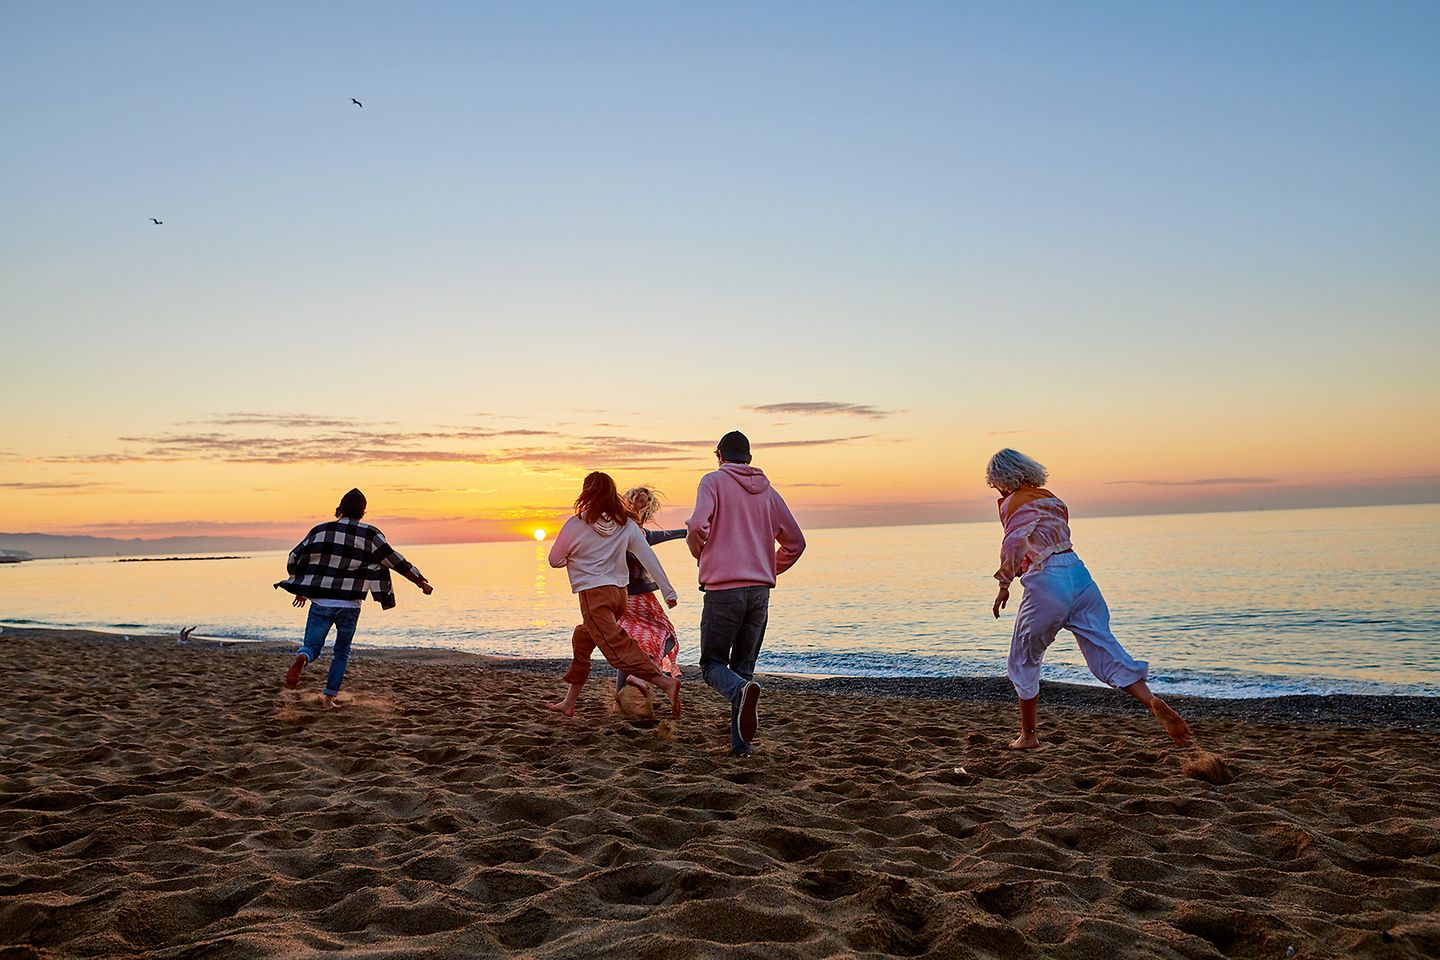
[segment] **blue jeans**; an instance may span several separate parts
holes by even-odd
[[[705,682],[731,702],[732,751],[745,752],[750,748],[739,735],[738,716],[743,688],[753,677],[768,620],[768,602],[771,588],[764,586],[750,586],[729,589],[705,591],[700,630],[700,666]]]
[[[328,696],[338,696],[350,655],[352,642],[358,622],[360,610],[355,608],[323,606],[311,603],[302,646],[298,653],[304,654],[309,662],[314,662],[321,653],[332,623],[336,629],[336,635],[330,668],[323,693]]]

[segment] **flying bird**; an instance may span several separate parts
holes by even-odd
[[[150,218],[155,225],[162,225],[163,221],[154,218]]]
[[[363,108],[363,104],[355,98],[351,98],[351,102],[357,106]]]
[[[192,626],[190,627],[180,629],[177,639],[177,643],[182,645],[187,643],[193,631],[197,629],[197,626]]]

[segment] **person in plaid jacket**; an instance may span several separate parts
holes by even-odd
[[[273,585],[296,595],[292,605],[303,608],[309,599],[311,607],[302,644],[286,674],[284,687],[295,690],[305,667],[320,655],[332,624],[337,633],[321,702],[334,709],[347,664],[363,598],[367,593],[387,610],[396,605],[389,571],[394,570],[418,586],[427,597],[434,589],[416,567],[391,547],[379,529],[362,521],[368,501],[360,490],[352,488],[340,501],[335,520],[316,525],[291,552],[287,561],[288,579]]]

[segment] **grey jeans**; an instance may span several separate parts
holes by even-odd
[[[750,586],[729,589],[705,591],[700,630],[700,666],[705,682],[731,702],[731,726],[732,750],[744,750],[747,744],[739,737],[737,721],[742,689],[752,679],[768,621],[768,604],[771,587]]]

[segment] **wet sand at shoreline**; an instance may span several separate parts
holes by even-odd
[[[1045,685],[1040,751],[1018,755],[1002,749],[1014,730],[1013,696],[1003,679],[893,681],[769,679],[755,758],[729,757],[725,705],[688,670],[684,719],[672,727],[628,724],[607,716],[609,682],[597,671],[572,722],[539,709],[562,689],[554,666],[434,651],[356,649],[338,712],[318,706],[328,649],[294,693],[279,686],[292,646],[118,638],[76,631],[4,629],[0,644],[0,957],[141,955],[159,957],[304,956],[342,950],[364,956],[887,957],[1263,957],[1440,956],[1440,723],[1430,698],[1304,697],[1270,701],[1171,700],[1190,718],[1199,746],[1221,757],[1235,780],[1216,785],[1181,771],[1200,751],[1173,747],[1143,710],[1115,691]]]

